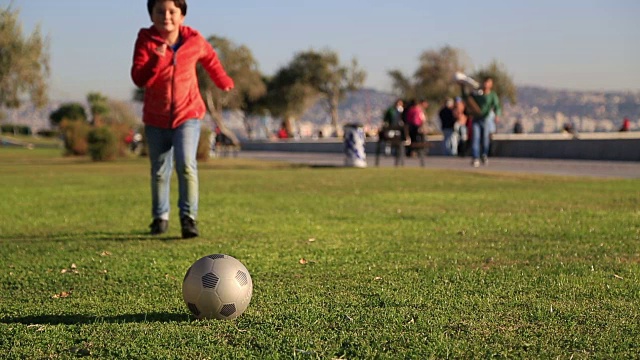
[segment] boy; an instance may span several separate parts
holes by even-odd
[[[179,185],[179,196],[178,203],[183,238],[193,238],[199,235],[196,223],[198,207],[198,180],[196,154],[200,135],[200,120],[204,117],[206,108],[200,95],[196,73],[196,64],[200,62],[217,86],[226,92],[234,88],[234,82],[225,72],[214,50],[202,35],[192,28],[183,25],[187,10],[186,0],[147,0],[147,7],[153,26],[140,30],[135,45],[131,75],[134,83],[145,90],[143,116],[151,166],[152,215],[153,221],[150,226],[152,235],[164,234],[168,229],[170,181],[174,159]]]
[[[493,79],[490,77],[486,77],[483,82],[481,91],[475,92],[471,94],[479,108],[480,113],[473,116],[472,123],[473,128],[472,133],[472,154],[473,158],[472,163],[472,167],[479,167],[481,159],[483,164],[487,165],[490,145],[491,134],[495,132],[496,123],[501,113],[501,109],[499,97],[493,90]],[[463,96],[466,98],[465,89],[462,87]]]

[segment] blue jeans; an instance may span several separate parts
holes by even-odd
[[[181,217],[188,216],[195,220],[197,216],[199,192],[198,174],[196,157],[202,123],[196,119],[186,121],[176,129],[166,129],[145,125],[146,140],[148,144],[151,170],[152,215],[154,219],[161,219],[168,220],[170,207],[169,201],[170,189],[170,182],[172,174],[174,158],[178,181],[179,194],[178,205]]]
[[[490,140],[491,130],[492,124],[495,124],[493,114],[489,114],[486,118],[478,119],[473,121],[472,148],[472,155],[473,159],[479,159],[481,155],[484,157],[488,157],[489,153]]]
[[[443,143],[444,155],[451,156],[455,156],[457,153],[458,139],[457,134],[454,133],[454,129],[443,129],[443,137],[444,135]]]

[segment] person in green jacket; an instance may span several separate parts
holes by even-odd
[[[481,160],[484,165],[488,165],[488,159],[490,143],[490,135],[495,131],[498,118],[501,114],[501,109],[499,97],[493,90],[493,79],[490,77],[486,77],[483,82],[482,89],[469,95],[475,102],[477,106],[478,113],[473,115],[472,126],[472,154],[473,158],[472,165],[478,168]]]

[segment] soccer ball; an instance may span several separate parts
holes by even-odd
[[[253,284],[249,272],[241,262],[231,256],[220,254],[214,254],[202,258],[196,261],[188,270],[183,281],[182,290],[184,300],[192,314],[199,319],[210,319],[231,320],[241,315],[249,305],[252,295]]]

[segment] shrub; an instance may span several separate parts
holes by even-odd
[[[130,154],[130,143],[127,142],[127,138],[132,132],[131,126],[123,123],[115,123],[107,126],[115,136],[117,140],[117,156],[124,157]]]
[[[66,155],[82,156],[88,154],[88,145],[87,138],[91,128],[89,124],[83,121],[75,121],[63,120],[60,124],[60,129],[63,137]]]
[[[32,131],[30,127],[29,126],[21,125],[8,124],[4,124],[0,126],[0,133],[8,134],[13,135],[32,135]]]
[[[73,102],[63,104],[56,110],[51,113],[49,117],[50,121],[53,126],[61,125],[65,120],[70,121],[74,121],[87,122],[87,117],[86,112],[83,105],[79,103]]]
[[[198,146],[196,158],[201,161],[206,161],[210,158],[211,146],[211,142],[210,138],[212,133],[210,129],[206,127],[202,127]]]
[[[109,161],[114,160],[118,156],[119,146],[119,140],[117,135],[112,128],[105,126],[93,128],[88,134],[88,139],[89,153],[93,161]]]
[[[55,138],[59,136],[60,134],[60,132],[56,130],[46,130],[42,129],[44,130],[39,130],[37,133],[38,136],[46,138]]]

